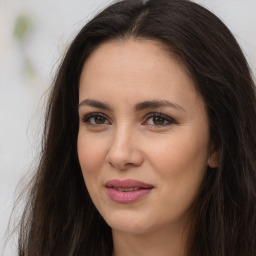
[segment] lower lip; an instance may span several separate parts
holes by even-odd
[[[106,188],[108,196],[114,201],[118,203],[125,204],[132,203],[137,201],[141,199],[151,192],[152,188],[146,189],[141,189],[133,191],[127,192],[119,191],[113,188],[108,188],[108,187]]]

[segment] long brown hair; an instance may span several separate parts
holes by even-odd
[[[224,24],[213,14],[199,5],[187,0],[125,0],[113,4],[104,10],[83,27],[70,46],[58,70],[48,102],[42,146],[41,159],[35,176],[31,182],[30,196],[20,223],[19,256],[72,255],[100,256],[111,255],[113,245],[110,227],[105,222],[94,206],[86,189],[77,156],[78,112],[78,86],[82,66],[90,54],[103,42],[128,38],[147,39],[161,41],[169,52],[179,57],[194,80],[196,88],[206,103],[210,124],[211,139],[220,153],[220,164],[218,168],[207,170],[199,196],[195,203],[196,215],[188,243],[188,256],[256,256],[256,96],[255,87],[245,58],[234,37]]]

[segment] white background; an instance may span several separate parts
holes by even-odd
[[[17,255],[16,248],[16,242],[14,234],[3,253],[4,242],[6,238],[5,231],[10,217],[14,202],[27,178],[20,182],[21,178],[30,170],[29,177],[36,161],[36,154],[40,148],[40,135],[43,119],[43,110],[45,95],[53,77],[59,61],[66,49],[68,44],[87,20],[91,18],[112,1],[105,0],[0,0],[0,240],[0,255],[10,256]],[[255,75],[256,73],[256,0],[199,0],[197,1],[218,15],[234,34],[242,47]],[[14,37],[15,22],[20,15],[26,15],[30,19],[33,28],[22,45]],[[25,62],[26,58],[30,62],[33,72],[27,73]]]

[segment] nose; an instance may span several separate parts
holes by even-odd
[[[132,167],[136,167],[140,166],[143,162],[144,161],[143,154],[140,148],[139,141],[137,136],[135,136],[135,132],[130,129],[126,127],[121,127],[123,128],[118,129],[114,132],[113,132],[109,149],[106,156],[106,160],[110,165],[116,169],[121,170],[123,170]]]

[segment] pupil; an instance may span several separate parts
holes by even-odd
[[[163,125],[164,123],[164,119],[160,117],[154,117],[153,120],[154,124],[157,125]]]
[[[105,120],[104,117],[97,116],[96,118],[95,116],[95,123],[98,124],[104,124]]]

